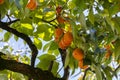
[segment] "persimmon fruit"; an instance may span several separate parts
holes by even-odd
[[[82,49],[76,48],[73,52],[73,57],[77,60],[82,60],[84,57],[84,53]]]
[[[63,40],[61,40],[58,45],[59,45],[59,48],[64,49],[68,48],[66,47],[68,46],[64,45]]]
[[[84,63],[83,59],[81,60],[79,60],[78,65],[81,69],[87,69],[88,67],[88,65],[84,65]]]
[[[71,32],[70,33],[69,31],[65,33],[63,37],[63,41],[65,45],[70,45],[73,40],[73,36]]]
[[[59,42],[61,36],[63,35],[64,31],[62,28],[56,28],[55,31],[55,41],[58,42]]]
[[[112,54],[111,50],[108,50],[106,54],[105,53],[105,58],[107,58],[108,59]]]
[[[58,23],[60,24],[64,24],[64,23],[66,20],[60,15],[58,15],[57,18]]]
[[[27,8],[31,10],[35,10],[37,6],[37,4],[36,0],[29,0],[26,6]]]
[[[105,48],[108,50],[110,50],[111,47],[109,43],[108,45],[105,45]]]
[[[60,14],[62,10],[62,5],[61,7],[60,5],[56,7],[56,13],[59,15]]]
[[[4,0],[0,0],[0,5],[4,3]]]
[[[63,37],[60,39],[59,46],[61,49],[66,49],[69,45],[70,47],[71,42],[73,41],[73,37],[71,32],[67,32],[65,33],[64,33]]]
[[[68,47],[68,45],[69,47],[72,41],[73,41],[73,37],[71,32],[68,32],[64,33],[64,34],[60,41],[59,46],[61,49],[64,49]]]

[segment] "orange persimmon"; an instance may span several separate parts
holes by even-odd
[[[88,65],[84,65],[83,61],[84,63],[83,59],[78,62],[78,66],[82,69],[87,69],[88,67]]]
[[[61,40],[58,45],[59,45],[59,48],[64,49],[68,48],[66,47],[68,46],[64,45],[62,38]]]
[[[56,18],[59,24],[64,24],[64,23],[66,20],[60,15],[58,15],[57,18]]]
[[[56,28],[55,31],[55,41],[58,42],[59,42],[60,37],[63,35],[64,31],[62,28]]]
[[[111,47],[109,43],[108,45],[105,45],[105,48],[108,50],[110,50]]]
[[[107,54],[106,52],[105,57],[106,58],[108,59],[112,54],[111,50],[107,50]]]
[[[71,43],[73,41],[73,37],[71,32],[68,32],[64,33],[64,34],[59,43],[59,47],[62,49],[66,49]]]
[[[84,57],[84,53],[82,49],[76,48],[73,52],[73,57],[77,60],[82,60]]]
[[[63,39],[64,44],[69,46],[73,40],[73,36],[71,32],[67,31],[69,32],[67,32],[64,34]]]
[[[35,0],[29,0],[26,6],[27,8],[31,10],[35,10],[37,6],[37,1]]]
[[[4,2],[4,0],[0,0],[0,4],[3,4]]]
[[[59,15],[60,14],[62,10],[62,5],[61,7],[60,5],[56,7],[56,13]]]

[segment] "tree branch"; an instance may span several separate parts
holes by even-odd
[[[35,68],[29,65],[15,61],[16,60],[6,60],[0,57],[0,70],[6,70],[6,69],[11,71],[20,73],[29,77],[31,77],[35,80],[63,80],[63,79],[55,77],[54,77],[52,73],[48,71],[44,71],[38,68]]]
[[[57,26],[51,23],[51,22],[55,20],[56,19],[50,20],[52,21],[47,21],[43,19],[40,20],[51,25],[55,27],[56,29]]]
[[[18,21],[20,21],[20,19],[15,19],[17,20],[9,21],[7,24],[9,25]]]
[[[63,66],[65,65],[66,52],[66,50],[63,50],[59,48],[59,51],[61,55]],[[69,74],[69,69],[68,65],[65,69],[64,67],[64,72],[63,79],[68,80]]]
[[[0,22],[0,28],[1,28],[11,33],[12,33],[17,36],[21,38],[26,41],[26,42],[30,48],[32,52],[31,62],[31,66],[34,67],[36,57],[38,53],[37,47],[33,44],[32,40],[27,36],[29,35],[26,35],[17,31],[17,30],[9,27],[9,23],[10,24],[19,20],[20,19],[16,20],[15,20],[8,23]]]

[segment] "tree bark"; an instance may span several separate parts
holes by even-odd
[[[11,71],[20,73],[29,77],[31,77],[35,80],[63,80],[65,79],[54,77],[54,75],[49,71],[44,71],[39,68],[35,68],[29,65],[15,61],[16,60],[6,60],[0,57],[0,70],[10,70]]]

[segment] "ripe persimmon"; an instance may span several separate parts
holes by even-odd
[[[59,48],[64,49],[68,48],[66,47],[68,46],[64,45],[65,44],[61,41],[63,41],[61,38],[61,40],[58,45],[59,45]]]
[[[84,65],[83,61],[84,63],[83,59],[81,60],[79,60],[78,65],[81,69],[87,69],[88,67],[88,65]]]
[[[4,0],[0,0],[0,4],[3,4],[4,2]]]
[[[63,35],[64,31],[62,28],[56,28],[55,31],[55,41],[58,42],[59,42],[60,37]]]
[[[108,50],[110,50],[111,47],[109,43],[108,45],[105,45],[105,48]]]
[[[84,53],[82,49],[76,48],[73,52],[73,57],[77,60],[82,60],[84,57]]]
[[[56,7],[56,12],[58,16],[60,14],[62,10],[62,5],[61,7],[60,5]]]
[[[71,32],[67,31],[69,32],[67,32],[64,34],[63,39],[64,45],[70,45],[73,40],[73,36]]]
[[[56,18],[59,24],[64,24],[64,23],[66,20],[60,15],[58,15],[57,18]]]
[[[68,32],[64,33],[64,34],[59,43],[59,47],[62,49],[66,49],[71,43],[73,39],[72,33],[71,32]]]
[[[111,50],[107,50],[107,54],[106,52],[105,57],[106,58],[108,59],[112,54]]]
[[[26,6],[27,8],[31,10],[35,10],[37,6],[37,4],[36,0],[29,0],[29,1]]]

